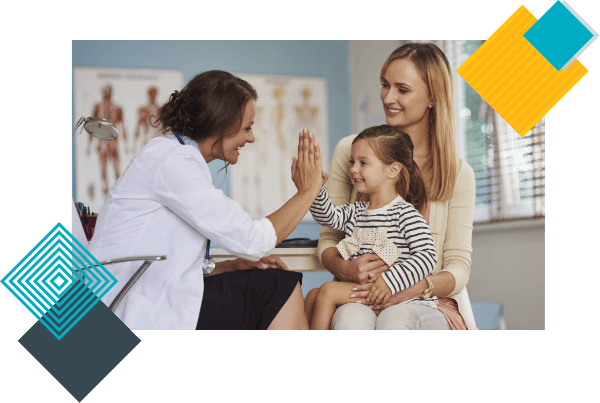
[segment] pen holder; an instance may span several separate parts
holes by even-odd
[[[94,233],[96,223],[98,218],[97,214],[87,215],[88,224],[83,225],[85,235],[88,241],[89,242],[90,242]]]

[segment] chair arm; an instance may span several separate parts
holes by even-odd
[[[141,255],[139,256],[120,257],[118,258],[106,259],[99,262],[102,266],[119,263],[137,261],[143,261],[144,263],[140,266],[129,280],[117,295],[109,307],[109,308],[113,313],[122,299],[144,273],[147,268],[155,261],[167,260],[165,255]],[[93,266],[98,266],[97,264],[93,264]]]
[[[121,257],[115,258],[107,259],[100,261],[100,264],[105,265],[113,264],[118,263],[136,261],[151,261],[149,262],[166,260],[166,255],[140,255],[138,256]]]

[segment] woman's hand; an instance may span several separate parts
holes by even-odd
[[[392,295],[387,302],[379,305],[372,305],[366,300],[369,294],[369,292],[374,282],[369,282],[365,284],[360,284],[353,288],[350,297],[352,299],[363,302],[375,310],[381,310],[408,300],[421,297],[424,291],[427,287],[428,283],[423,279],[422,281],[404,290],[398,292]]]
[[[258,261],[251,261],[244,259],[239,258],[233,261],[232,267],[235,271],[258,269],[279,268],[285,270],[289,270],[283,261],[279,258],[273,256],[269,256],[263,258]]]
[[[292,167],[291,166],[292,180],[300,193],[306,193],[314,194],[315,199],[321,188],[327,179],[327,174],[323,172],[320,153],[320,148],[316,142],[313,134],[304,129],[299,135],[298,154],[298,158],[293,158]]]
[[[381,304],[377,307],[373,306],[372,302],[368,302],[367,298],[371,291],[373,285],[379,277],[383,281],[380,274],[390,269],[389,267],[377,254],[365,254],[351,261],[347,261],[348,265],[352,265],[356,266],[355,270],[356,278],[349,281],[360,283],[355,287],[353,288],[349,298],[366,305],[377,310],[381,310]],[[390,292],[390,299],[394,297]]]
[[[294,180],[294,176],[297,169],[297,165],[298,161],[293,157],[292,168],[292,180]],[[328,179],[328,175],[326,172],[322,172],[322,182],[321,187],[325,185]],[[298,186],[296,184],[296,186],[298,190]]]
[[[389,307],[414,298],[420,298],[424,290],[428,287],[423,288],[421,282],[420,282],[412,286],[395,294],[385,303],[380,306],[375,306],[374,309],[385,309]],[[421,281],[427,284],[426,279]]]
[[[373,305],[367,301],[367,297],[374,283],[381,274],[389,269],[388,265],[380,259],[378,255],[374,254],[365,254],[356,259],[346,262],[349,264],[355,264],[356,266],[357,280],[346,280],[342,278],[343,281],[359,283],[356,287],[353,288],[349,298],[373,308]]]

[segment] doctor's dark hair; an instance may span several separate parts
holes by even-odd
[[[192,78],[181,91],[174,91],[167,102],[160,109],[157,117],[152,125],[156,127],[161,127],[162,134],[172,131],[195,140],[200,141],[212,136],[217,136],[213,149],[218,144],[223,154],[223,139],[238,132],[241,128],[244,109],[250,99],[254,100],[258,98],[256,91],[249,83],[227,72],[218,70],[211,70],[199,74]]]
[[[426,188],[420,171],[413,159],[413,151],[414,147],[410,136],[404,132],[387,125],[381,125],[368,128],[364,130],[353,140],[353,144],[362,139],[366,140],[378,158],[385,164],[400,163],[402,167],[396,187],[397,193],[405,200],[410,203],[424,216],[427,203],[427,197]]]

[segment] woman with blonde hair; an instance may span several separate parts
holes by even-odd
[[[450,65],[444,54],[435,44],[410,43],[397,48],[386,60],[381,71],[381,96],[387,124],[409,134],[414,146],[414,159],[421,171],[427,188],[427,206],[424,216],[431,230],[437,252],[437,264],[432,273],[414,285],[393,295],[383,306],[373,306],[366,298],[377,274],[387,271],[389,267],[375,254],[367,254],[353,260],[345,261],[335,246],[345,237],[343,232],[324,227],[321,231],[318,253],[322,263],[338,280],[359,283],[349,297],[359,303],[343,305],[336,310],[331,325],[331,329],[476,329],[466,287],[470,275],[472,224],[475,196],[475,180],[472,168],[456,154],[455,139],[454,94]],[[368,196],[360,194],[352,185],[349,175],[352,142],[357,135],[350,135],[339,142],[334,153],[329,174],[328,191],[333,203],[337,205],[359,201],[368,201]],[[437,296],[440,301],[437,308],[421,305],[402,303],[415,298]]]

